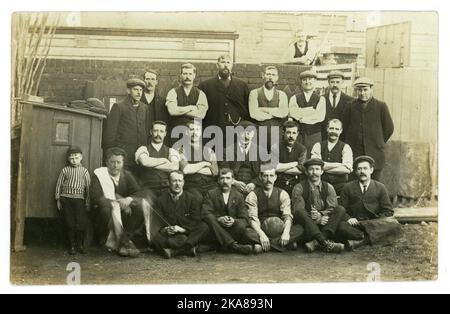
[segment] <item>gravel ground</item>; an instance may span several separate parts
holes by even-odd
[[[146,253],[135,259],[122,258],[99,248],[89,248],[89,255],[72,257],[68,255],[61,248],[29,247],[26,252],[11,253],[11,283],[15,285],[42,285],[65,284],[68,273],[66,269],[69,262],[78,262],[81,267],[81,284],[199,284],[230,283],[291,283],[314,282],[365,282],[370,276],[370,272],[367,268],[370,263],[377,263],[380,267],[379,272],[375,271],[381,281],[419,281],[436,280],[438,271],[437,258],[437,244],[438,224],[423,224],[405,225],[403,237],[393,246],[385,247],[365,247],[353,252],[336,255],[321,253],[307,254],[301,249],[295,252],[277,253],[249,256],[209,252],[201,254],[196,258],[180,257],[170,260],[166,260],[153,253]]]

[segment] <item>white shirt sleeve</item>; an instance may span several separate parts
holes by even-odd
[[[320,143],[316,143],[313,147],[311,153],[311,158],[315,158],[322,159],[321,152],[321,143],[319,142]]]

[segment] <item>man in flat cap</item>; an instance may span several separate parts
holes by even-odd
[[[326,112],[326,102],[324,97],[319,95],[315,91],[317,76],[317,72],[309,70],[301,73],[300,75],[302,91],[299,93],[291,97],[289,104],[290,117],[296,120],[300,125],[300,138],[302,143],[307,149],[309,157],[314,144],[322,141],[322,136],[321,132],[322,124],[325,118]]]
[[[339,138],[343,130],[342,122],[338,119],[333,119],[328,122],[327,135],[327,140],[320,143],[316,143],[312,150],[312,158],[317,158],[324,161],[324,174],[322,177],[323,180],[333,185],[337,195],[340,195],[344,186],[348,181],[349,174],[353,173],[353,154],[350,146],[339,140]]]
[[[295,250],[297,247],[297,242],[301,240],[303,233],[303,228],[299,225],[293,224],[293,217],[291,209],[291,200],[287,192],[274,186],[277,176],[274,168],[270,166],[263,166],[259,175],[263,186],[256,189],[247,196],[246,201],[251,229],[247,229],[247,238],[255,244],[255,253],[260,253],[261,249],[266,252],[272,249],[279,252],[283,252],[287,249]]]
[[[349,104],[354,98],[344,93],[342,90],[345,77],[344,73],[339,71],[331,71],[327,77],[329,86],[325,94],[326,106],[326,114],[325,119],[322,124],[322,137],[324,140],[327,136],[328,122],[333,119],[338,119],[342,121],[343,112]]]
[[[283,124],[287,119],[289,111],[287,95],[282,91],[277,88],[279,78],[278,69],[274,66],[267,66],[265,69],[263,74],[264,86],[255,89],[250,92],[249,101],[249,106],[250,116],[255,120],[259,126],[265,126],[266,129],[268,148],[272,148],[271,129],[273,127],[277,127],[279,130]],[[278,145],[281,136],[275,139]],[[262,135],[260,131],[260,142],[262,138]]]
[[[354,86],[357,92],[357,97],[345,111],[343,115],[344,132],[342,137],[344,142],[348,143],[351,147],[355,158],[364,155],[371,156],[375,162],[375,169],[372,177],[376,180],[380,179],[381,172],[385,165],[385,156],[384,149],[385,145],[392,135],[394,131],[394,124],[390,114],[389,109],[385,102],[379,101],[373,97],[373,87],[374,83],[372,79],[363,77],[356,80]]]
[[[353,249],[365,244],[392,244],[401,233],[401,225],[393,218],[394,212],[386,187],[381,183],[370,178],[374,172],[374,159],[369,156],[359,156],[355,161],[354,166],[356,175],[358,179],[345,185],[340,200],[342,206],[346,208],[347,214],[345,219],[349,224],[342,224],[338,234],[344,238],[352,240],[348,242]]]
[[[134,155],[136,151],[140,146],[147,145],[148,141],[149,128],[148,121],[148,107],[140,101],[145,85],[142,80],[135,78],[127,80],[127,97],[118,103],[114,104],[104,124],[103,141],[102,146],[104,150],[114,147],[119,147],[126,151],[126,157],[124,164],[124,168],[135,173],[136,163],[134,159]]]
[[[186,123],[194,119],[200,121],[204,119],[208,110],[208,102],[206,96],[203,91],[194,86],[194,82],[196,75],[196,67],[190,63],[186,63],[181,66],[180,75],[180,79],[181,83],[179,87],[171,89],[168,93],[166,99],[166,103],[167,109],[171,117],[170,126],[170,130],[180,126],[186,129]],[[180,137],[172,138],[172,144],[174,144]],[[168,137],[171,137],[170,132]]]
[[[313,158],[304,163],[307,179],[295,186],[292,195],[292,200],[294,211],[294,221],[301,224],[305,231],[305,238],[307,251],[311,253],[319,248],[328,253],[341,253],[345,248],[345,244],[334,242],[338,230],[345,217],[346,213],[345,209],[338,204],[336,193],[332,185],[326,182],[322,181],[324,162],[318,158]]]

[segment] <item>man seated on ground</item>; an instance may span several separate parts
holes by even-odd
[[[188,192],[184,192],[184,174],[180,171],[173,171],[169,176],[169,190],[165,192],[156,200],[154,208],[155,213],[160,216],[165,225],[152,239],[153,246],[166,258],[169,259],[174,256],[183,255],[187,255],[193,257],[197,255],[196,247],[209,233],[209,229],[207,224],[201,220],[201,205],[195,196]]]
[[[253,253],[253,247],[250,245],[241,245],[247,242],[245,235],[248,224],[248,213],[245,204],[244,196],[233,187],[234,175],[232,169],[222,168],[219,174],[219,187],[207,193],[203,203],[202,210],[203,218],[219,243],[225,249],[237,253],[246,255]]]
[[[323,180],[333,185],[337,195],[341,194],[343,188],[348,181],[348,176],[353,170],[353,154],[350,146],[339,140],[339,138],[343,131],[342,122],[337,119],[333,119],[328,122],[327,135],[327,140],[320,143],[315,144],[311,152],[312,158],[322,159],[324,162],[324,174],[322,177]]]
[[[346,184],[341,195],[341,203],[346,209],[348,214],[346,218],[350,226],[346,225],[340,230],[342,236],[355,241],[350,241],[350,245],[353,250],[365,244],[374,244],[388,245],[393,243],[401,234],[401,226],[395,218],[393,218],[394,212],[386,187],[381,183],[372,179],[371,176],[374,171],[375,162],[373,158],[369,156],[361,156],[356,158],[354,166],[356,175],[359,179]]]
[[[303,175],[303,164],[306,160],[307,152],[306,147],[299,143],[297,140],[299,133],[299,127],[297,123],[293,121],[286,121],[283,126],[283,139],[279,146],[279,163],[276,170],[278,175],[278,178],[276,182],[276,186],[285,190],[290,195],[292,195],[292,191],[296,184],[300,182]]]
[[[120,148],[109,148],[105,154],[107,167],[98,168],[94,172],[91,189],[91,198],[96,220],[100,242],[105,244],[110,250],[116,251],[122,256],[136,257],[140,252],[133,243],[134,239],[138,236],[144,224],[146,233],[146,240],[150,242],[150,204],[144,199],[137,196],[140,188],[135,179],[130,172],[123,169],[126,152]]]
[[[183,147],[179,150],[180,156],[180,170],[184,173],[186,185],[185,188],[196,197],[201,204],[204,196],[206,192],[217,187],[217,182],[216,178],[218,174],[219,170],[217,159],[215,152],[211,148],[202,146],[202,126],[200,122],[196,120],[193,120],[187,123],[189,141],[187,145]]]
[[[295,250],[297,247],[297,243],[301,238],[303,234],[303,228],[299,225],[293,225],[293,216],[291,210],[291,202],[288,193],[274,185],[277,178],[275,169],[271,167],[262,166],[260,175],[262,186],[257,188],[247,196],[246,200],[251,228],[247,228],[247,236],[249,240],[255,244],[254,249],[255,253],[268,252],[271,248],[279,252],[283,252],[287,249]]]
[[[300,223],[303,227],[305,231],[306,248],[309,253],[316,251],[319,248],[328,253],[341,253],[345,248],[344,244],[334,242],[337,230],[340,226],[346,214],[344,207],[338,205],[337,197],[334,189],[332,185],[321,180],[323,173],[324,162],[319,159],[311,159],[305,162],[304,167],[306,171],[307,179],[294,187],[292,198],[293,202],[295,222]]]

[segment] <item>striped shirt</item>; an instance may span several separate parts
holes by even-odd
[[[91,180],[88,170],[84,167],[80,165],[76,167],[72,166],[67,166],[62,169],[57,182],[56,188],[55,199],[58,200],[62,197],[81,199],[89,199],[89,188]]]

